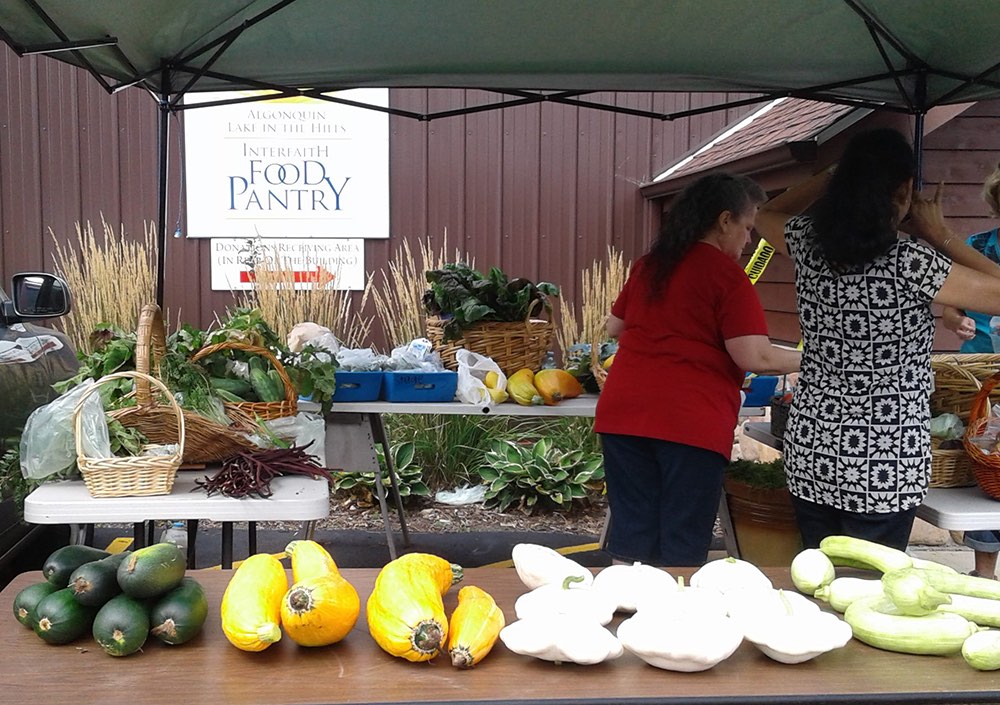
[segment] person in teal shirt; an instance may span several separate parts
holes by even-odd
[[[963,341],[959,351],[964,354],[987,354],[1000,353],[1000,349],[995,350],[990,328],[990,323],[993,316],[973,311],[964,311],[946,306],[942,310],[942,323]],[[1000,530],[965,531],[962,542],[974,550],[975,568],[971,574],[983,577],[995,578],[997,559],[1000,552]],[[998,239],[998,227],[969,236],[966,243],[993,261],[1000,264],[1000,243]],[[1000,217],[1000,163],[985,180],[982,195],[993,216]],[[996,340],[1000,346],[1000,336]]]

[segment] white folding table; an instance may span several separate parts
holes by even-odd
[[[222,567],[229,568],[232,564],[233,522],[248,521],[250,541],[249,554],[256,553],[256,521],[307,521],[307,534],[311,534],[312,522],[329,516],[329,485],[327,480],[298,476],[281,476],[271,480],[270,487],[273,494],[269,498],[249,497],[236,499],[217,494],[210,496],[195,483],[207,475],[206,471],[179,470],[170,494],[141,497],[96,498],[91,496],[82,480],[45,483],[27,496],[24,507],[24,521],[39,524],[72,524],[74,529],[73,542],[82,543],[84,527],[97,523],[133,522],[135,542],[138,547],[148,542],[142,530],[145,521],[183,519],[188,520],[188,566],[195,566],[195,541],[199,519],[222,522]]]
[[[433,403],[393,402],[378,401],[333,403],[331,410],[326,416],[327,431],[325,448],[328,467],[360,472],[373,472],[390,555],[393,560],[397,555],[380,465],[376,453],[376,443],[382,447],[399,522],[404,546],[409,545],[409,536],[388,441],[382,414],[432,414],[478,416],[509,416],[546,418],[559,417],[594,417],[598,394],[585,394],[577,398],[565,400],[553,406],[539,405],[526,406],[511,402],[494,405],[469,404],[456,401]],[[755,417],[764,415],[764,407],[742,407],[740,417]],[[319,412],[319,405],[311,402],[299,401],[299,410]]]

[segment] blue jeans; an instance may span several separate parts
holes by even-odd
[[[617,559],[667,567],[700,566],[706,562],[722,490],[722,480],[727,458],[713,451],[663,440],[614,434],[601,434],[605,466],[605,475],[611,518],[606,551]]]
[[[963,542],[966,546],[970,547],[979,552],[992,553],[996,553],[1000,552],[1000,530],[979,530],[977,531],[968,531],[964,533]]]

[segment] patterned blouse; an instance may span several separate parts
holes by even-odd
[[[901,239],[885,254],[855,273],[836,275],[814,245],[812,220],[804,216],[789,220],[784,234],[795,269],[797,304],[804,342],[801,371],[784,437],[785,468],[791,493],[802,499],[856,513],[887,513],[909,509],[921,503],[930,480],[929,397],[933,382],[930,361],[935,325],[930,305],[951,269],[951,260],[924,243]]]

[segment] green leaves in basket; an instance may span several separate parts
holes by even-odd
[[[463,331],[482,321],[511,322],[525,321],[530,315],[537,315],[541,310],[551,308],[547,297],[560,295],[558,287],[550,282],[533,283],[525,278],[510,279],[503,271],[493,266],[486,276],[462,262],[445,264],[441,269],[427,271],[425,275],[430,287],[422,297],[426,312],[447,319],[444,329],[444,341],[454,340],[462,337]]]

